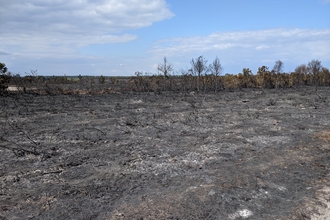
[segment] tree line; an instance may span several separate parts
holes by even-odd
[[[259,67],[257,73],[253,74],[251,69],[247,68],[243,68],[241,73],[235,74],[223,74],[224,69],[218,57],[216,57],[208,66],[208,62],[202,55],[197,58],[193,58],[190,62],[191,65],[189,69],[182,69],[175,73],[174,70],[173,65],[168,62],[165,56],[162,63],[158,64],[158,75],[163,76],[163,81],[161,83],[156,75],[145,73],[143,78],[143,72],[137,72],[135,78],[136,90],[141,91],[149,91],[152,85],[162,83],[162,90],[169,90],[193,91],[202,92],[217,92],[223,90],[229,90],[247,88],[268,88],[266,89],[288,88],[298,86],[330,86],[330,74],[329,69],[322,66],[321,61],[317,60],[312,60],[307,64],[302,64],[296,67],[295,72],[286,73],[283,71],[284,67],[284,63],[280,60],[276,61],[272,69],[266,66]]]
[[[36,70],[22,77],[18,74],[14,74],[10,72],[4,63],[0,63],[0,94],[4,94],[9,93],[8,88],[9,85],[15,86],[19,92],[27,93],[50,94],[100,93],[123,92],[135,91],[140,92],[155,92],[168,91],[189,92],[193,91],[200,92],[217,92],[225,90],[231,90],[247,88],[275,89],[302,86],[330,86],[330,73],[328,68],[322,66],[321,61],[317,60],[312,60],[306,64],[302,64],[296,67],[295,71],[288,73],[283,72],[284,63],[280,60],[276,61],[274,65],[271,69],[266,66],[259,67],[257,73],[253,74],[251,69],[247,68],[243,68],[241,73],[235,74],[223,74],[224,69],[218,56],[209,65],[207,60],[204,56],[200,56],[190,61],[190,68],[175,71],[173,65],[164,57],[163,61],[157,65],[157,73],[154,74],[137,71],[134,76],[128,77],[108,77],[104,76],[94,77],[84,77],[80,75],[76,77],[59,76],[47,77],[39,76]]]

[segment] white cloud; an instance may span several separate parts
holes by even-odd
[[[255,49],[259,50],[266,49],[270,48],[270,46],[266,45],[259,45],[261,46],[257,46]]]
[[[218,50],[222,51],[234,48],[239,49],[244,49],[250,50],[254,48],[258,50],[262,49],[277,48],[283,47],[282,49],[293,44],[306,43],[314,42],[316,47],[320,43],[330,43],[330,29],[315,30],[311,29],[269,29],[267,30],[248,31],[226,32],[220,32],[204,36],[182,38],[178,38],[163,40],[158,42],[153,49],[154,52],[159,53],[173,54],[197,51],[201,51]],[[301,47],[305,47],[303,44]]]
[[[157,42],[154,46],[151,51],[158,60],[163,56],[167,56],[169,59],[179,61],[177,67],[182,67],[188,65],[186,57],[193,58],[202,55],[213,60],[215,56],[219,56],[226,70],[230,72],[237,73],[244,67],[251,67],[255,70],[258,66],[265,65],[271,66],[278,58],[287,62],[287,71],[294,69],[294,65],[298,65],[313,59],[318,59],[327,64],[330,62],[330,29],[272,29],[251,31],[219,32],[204,36],[167,39]],[[252,65],[250,66],[241,66],[243,65]]]
[[[165,39],[155,42],[153,47],[147,53],[143,50],[138,55],[136,51],[125,55],[115,57],[89,56],[80,54],[77,49],[92,44],[103,44],[133,41],[137,36],[125,33],[126,30],[148,26],[153,22],[169,18],[174,15],[168,10],[165,0],[140,0],[98,0],[94,1],[82,0],[63,1],[59,0],[31,0],[29,4],[16,0],[12,0],[0,8],[1,20],[1,30],[7,30],[6,32],[0,31],[0,42],[5,42],[0,45],[0,55],[1,61],[6,63],[12,72],[27,71],[32,68],[40,70],[40,74],[52,75],[56,74],[79,75],[133,75],[135,71],[156,72],[156,65],[161,62],[165,55],[174,66],[175,70],[188,67],[191,59],[203,55],[211,62],[215,56],[219,57],[226,73],[238,73],[244,68],[251,68],[255,73],[259,66],[265,65],[271,67],[277,59],[283,60],[285,67],[285,71],[293,71],[296,66],[314,59],[320,59],[323,65],[330,68],[330,29],[272,29],[248,31],[218,32],[203,36],[196,36]]]
[[[11,53],[7,51],[0,49],[0,55],[11,55]]]
[[[68,1],[60,0],[31,0],[27,3],[22,0],[12,0],[7,3],[2,5],[1,10],[4,20],[4,25],[11,26],[11,32],[16,32],[21,33],[22,29],[29,32],[34,32],[47,31],[64,33],[69,34],[90,34],[92,33],[101,34],[139,28],[148,26],[157,21],[160,21],[173,16],[167,7],[165,0],[99,0],[93,1],[89,0],[72,0]]]
[[[66,57],[78,56],[77,49],[91,44],[97,44],[114,43],[125,42],[136,39],[137,36],[127,34],[119,35],[91,35],[71,36],[59,33],[53,33],[48,35],[44,34],[30,34],[12,35],[9,40],[6,36],[4,37],[0,36],[0,41],[6,42],[2,47],[8,51],[12,51],[16,53],[16,55],[24,56],[57,57],[67,58]]]
[[[138,36],[120,33],[127,30],[136,29],[149,26],[155,22],[173,17],[173,13],[169,11],[165,0],[90,0],[72,0],[68,1],[60,0],[12,0],[1,5],[0,9],[1,19],[1,26],[0,41],[5,43],[0,46],[0,50],[23,55],[29,55],[48,56],[52,54],[57,54],[57,56],[73,55],[77,55],[77,48],[93,44],[117,43],[130,41],[136,39]]]

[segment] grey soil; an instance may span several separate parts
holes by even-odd
[[[330,205],[330,97],[330,88],[310,88],[271,90],[246,90],[214,94],[140,93],[125,94],[45,96],[20,95],[0,98],[0,219],[312,219],[329,219]]]

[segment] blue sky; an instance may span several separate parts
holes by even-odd
[[[210,63],[218,56],[224,68],[224,73],[239,73],[244,68],[250,68],[255,74],[259,66],[265,65],[272,68],[276,60],[283,60],[285,72],[293,71],[299,64],[306,64],[313,59],[319,59],[325,67],[330,68],[330,0],[166,0],[69,0],[12,0],[0,5],[0,62],[5,62],[10,71],[24,75],[31,70],[38,70],[38,75],[112,75],[133,75],[137,70],[153,74],[157,74],[157,64],[162,62],[164,55],[173,66],[176,72],[190,68],[191,59],[203,55]]]

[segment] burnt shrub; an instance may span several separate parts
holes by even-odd
[[[8,84],[10,80],[11,76],[10,71],[8,74],[7,72],[7,68],[5,64],[4,63],[0,63],[0,95],[4,94],[5,93],[7,88],[8,88]]]

